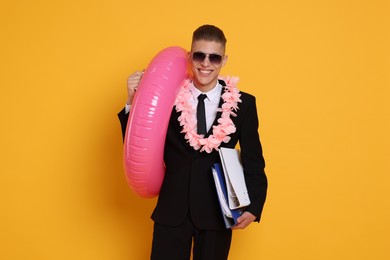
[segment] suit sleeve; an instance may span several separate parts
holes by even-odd
[[[261,215],[266,198],[268,183],[264,170],[265,166],[265,161],[263,157],[262,148],[258,131],[259,122],[258,121],[257,111],[255,97],[247,94],[249,98],[245,100],[248,101],[248,106],[244,114],[240,136],[241,159],[243,164],[246,183],[251,203],[246,210],[256,216],[256,221],[260,221]]]
[[[130,114],[125,112],[125,108],[124,108],[118,113],[118,117],[120,121],[121,125],[122,135],[124,141],[125,134],[126,132],[127,124],[129,115]]]

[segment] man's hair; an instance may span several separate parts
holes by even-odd
[[[192,41],[193,42],[200,40],[214,41],[220,43],[225,47],[227,41],[224,34],[222,30],[215,26],[206,24],[201,26],[197,29],[195,30],[193,34]]]

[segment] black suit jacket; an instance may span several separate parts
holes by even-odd
[[[171,226],[177,226],[183,222],[187,214],[189,214],[195,226],[200,229],[211,230],[225,229],[218,200],[211,169],[215,162],[220,162],[219,154],[214,150],[210,153],[195,151],[186,141],[178,120],[179,113],[174,108],[171,115],[167,131],[164,153],[164,159],[166,166],[166,171],[157,204],[151,217],[155,222]],[[236,132],[230,135],[231,139],[228,143],[222,143],[222,147],[234,148],[239,142],[244,170],[245,179],[251,203],[246,210],[255,215],[259,222],[265,200],[267,188],[267,180],[264,170],[265,164],[262,153],[262,149],[258,133],[258,121],[255,97],[240,91],[242,102],[238,104],[237,117],[231,117],[236,127]],[[125,134],[128,116],[123,109],[118,115],[121,122],[123,135]],[[214,125],[222,114],[218,113]],[[211,128],[208,134],[212,132]],[[221,98],[220,107],[222,102]]]

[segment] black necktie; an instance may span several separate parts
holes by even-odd
[[[207,132],[206,123],[205,107],[204,100],[208,96],[205,94],[201,94],[198,96],[197,115],[197,130],[198,134],[201,134],[206,135]]]

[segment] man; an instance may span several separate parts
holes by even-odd
[[[169,260],[180,259],[190,259],[192,241],[194,246],[193,253],[195,260],[212,260],[227,259],[233,230],[225,228],[211,170],[213,164],[220,161],[217,149],[221,147],[233,148],[239,143],[247,188],[251,202],[239,219],[237,225],[232,229],[244,229],[252,222],[259,221],[266,196],[267,180],[264,170],[265,165],[258,133],[258,119],[255,98],[251,95],[237,90],[234,85],[235,81],[228,77],[225,81],[219,79],[220,70],[226,63],[228,58],[225,54],[226,37],[220,29],[211,25],[203,25],[194,31],[191,49],[188,55],[191,72],[190,80],[182,86],[181,90],[189,99],[177,99],[169,121],[164,152],[166,171],[156,207],[152,215],[154,222],[154,229],[151,259]],[[118,115],[121,121],[123,133],[126,129],[129,108],[138,84],[142,76],[142,72],[135,72],[128,78],[128,98],[126,107]],[[204,101],[206,127],[201,134],[200,118],[198,120],[197,109]],[[198,100],[198,96],[205,96],[204,100]]]

